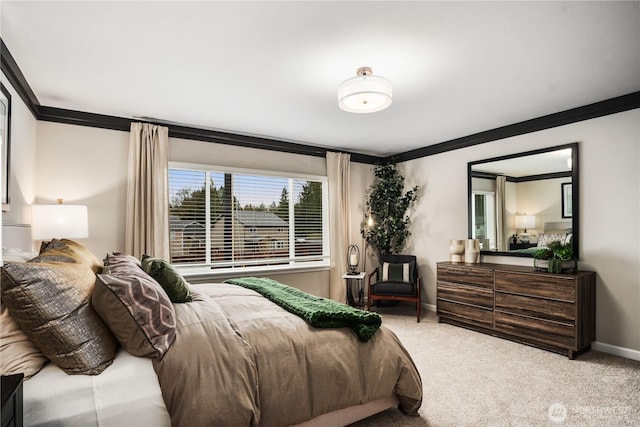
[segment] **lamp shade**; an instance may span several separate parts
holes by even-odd
[[[378,76],[372,75],[372,70],[368,67],[362,67],[357,70],[357,76],[341,83],[338,89],[338,104],[341,109],[348,112],[359,113],[370,113],[380,111],[388,107],[392,101],[392,87],[391,83],[388,79]]]
[[[527,228],[531,228],[535,227],[535,216],[533,215],[528,215],[524,214],[526,215],[516,215],[515,219],[516,223],[516,228],[521,228],[525,230],[525,233]]]
[[[55,238],[88,238],[88,221],[87,206],[81,205],[52,204],[48,205],[32,205],[32,239],[37,240],[43,240]]]

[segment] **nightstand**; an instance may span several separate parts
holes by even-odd
[[[341,277],[346,280],[346,285],[347,303],[352,306],[356,306],[363,309],[363,298],[364,292],[363,288],[364,284],[364,280],[366,276],[366,272],[356,272],[354,273],[346,273]],[[353,281],[357,281],[358,293],[358,303],[356,303],[351,290]]]
[[[23,398],[22,383],[24,375],[22,374],[13,374],[15,375],[2,376],[0,385],[1,391],[1,427],[23,427]]]
[[[537,243],[530,243],[526,242],[528,243],[510,243],[509,246],[509,250],[529,249],[537,246]]]

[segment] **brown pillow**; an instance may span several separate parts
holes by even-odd
[[[95,274],[101,272],[103,265],[101,261],[90,251],[84,246],[74,241],[66,239],[52,239],[51,241],[42,243],[39,255],[31,262],[50,262],[54,261],[84,263],[88,264]]]
[[[90,300],[96,279],[95,275],[88,264],[72,263],[66,262],[8,263],[2,267],[2,299],[16,323],[42,352],[54,363],[69,374],[82,374],[97,375],[113,362],[117,345],[114,338],[90,304]]]
[[[105,270],[110,274],[99,274],[92,299],[93,306],[125,349],[131,354],[137,356],[162,358],[175,339],[175,330],[176,322],[174,308],[166,293],[158,283],[140,268],[140,262],[134,257],[124,254],[113,254],[105,258]]]

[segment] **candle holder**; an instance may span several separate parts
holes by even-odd
[[[349,245],[347,253],[347,261],[349,272],[349,274],[355,274],[359,273],[356,270],[359,263],[360,253],[359,249],[357,245]]]

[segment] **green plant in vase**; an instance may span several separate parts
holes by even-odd
[[[564,244],[559,241],[554,241],[549,243],[548,247],[539,249],[534,254],[534,266],[539,269],[544,268],[544,262],[536,262],[536,260],[546,261],[548,271],[551,273],[561,273],[564,269],[573,270],[577,270],[577,261],[574,256],[573,251],[573,247],[571,243]]]

